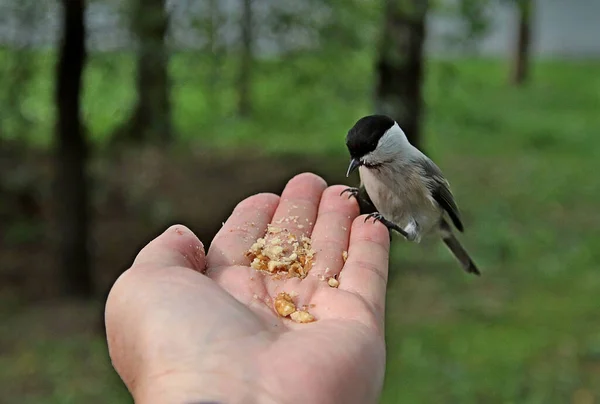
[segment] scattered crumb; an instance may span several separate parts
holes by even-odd
[[[307,276],[315,261],[315,252],[312,248],[312,240],[304,235],[298,237],[287,229],[269,224],[265,236],[257,239],[245,254],[251,261],[250,267],[270,275],[275,279],[281,279],[281,275],[287,275],[287,278],[295,277],[303,279]],[[299,323],[306,323],[315,321],[315,317],[307,311],[308,307],[304,307],[298,311],[292,298],[299,296],[297,292],[293,291],[289,293],[281,292],[272,300],[272,305],[276,313],[281,317],[288,317],[293,321]],[[298,223],[299,216],[290,216],[276,220],[276,223],[296,223],[300,229],[305,226]],[[270,305],[270,298],[264,298],[265,303]],[[322,281],[326,278],[321,275]]]
[[[252,259],[251,263],[251,267],[257,270],[268,272],[272,274],[286,273],[291,277],[305,278],[308,273],[313,266],[315,253],[311,245],[311,239],[303,235],[301,236],[300,240],[286,229],[268,225],[267,234],[262,238],[257,239],[245,255]]]
[[[288,317],[293,321],[299,323],[306,323],[315,321],[314,316],[308,312],[308,308],[306,305],[302,307],[302,310],[297,310],[296,306],[292,299],[292,295],[297,296],[297,292],[292,292],[289,294],[285,292],[280,292],[274,300],[274,303],[273,303],[275,310],[279,316],[284,317]],[[315,307],[312,304],[311,307]]]
[[[290,315],[296,311],[296,307],[292,300],[291,296],[284,292],[280,292],[274,301],[274,307],[277,313],[282,317],[286,317]]]
[[[307,311],[303,310],[299,310],[301,311],[295,311],[290,314],[290,318],[295,322],[300,323],[307,323],[315,321],[315,320],[314,316]]]
[[[340,283],[339,282],[336,278],[332,277],[331,276],[328,280],[328,285],[333,288],[337,288],[338,287]]]
[[[348,253],[347,251],[343,251],[342,254],[343,261],[346,262],[348,258]]]

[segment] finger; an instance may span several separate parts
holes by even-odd
[[[272,226],[285,230],[299,238],[303,235],[310,236],[316,219],[319,203],[323,192],[327,186],[326,182],[319,176],[309,173],[304,173],[296,176],[290,180],[283,191],[279,205],[273,217]]]
[[[358,204],[351,198],[339,195],[347,187],[338,185],[326,189],[320,202],[317,219],[312,234],[312,245],[318,257],[311,271],[312,275],[329,277],[339,274],[344,264],[343,256],[343,252],[348,250],[348,247],[352,222],[359,214]]]
[[[339,277],[340,284],[339,288],[360,295],[374,310],[379,317],[384,315],[385,298],[388,275],[390,239],[389,241],[389,232],[385,226],[379,222],[364,221],[365,216],[359,216],[352,224],[348,253],[348,257]]]
[[[189,228],[182,225],[173,225],[164,232],[149,243],[139,252],[134,261],[132,268],[150,265],[157,266],[178,266],[190,268],[200,272],[204,271],[206,265],[204,245]]]
[[[215,237],[209,249],[207,260],[209,268],[234,265],[250,265],[250,259],[244,254],[258,238],[263,237],[266,231],[267,225],[271,220],[280,200],[277,195],[264,193],[252,196],[239,203],[234,209],[231,215]]]

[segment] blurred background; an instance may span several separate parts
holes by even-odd
[[[464,274],[440,242],[409,244],[396,237],[393,247],[387,311],[388,364],[382,403],[599,403],[600,399],[600,182],[595,177],[600,167],[600,2],[593,0],[284,0],[61,0],[0,0],[0,399],[0,403],[127,403],[132,401],[109,363],[103,328],[103,302],[114,280],[128,267],[139,249],[175,221],[188,225],[207,245],[238,200],[259,191],[280,192],[291,175],[313,170],[332,183],[356,184],[357,178],[345,179],[348,157],[344,142],[346,131],[363,115],[380,111],[396,118],[411,139],[435,160],[449,178],[467,229],[462,239],[484,274],[478,280]]]

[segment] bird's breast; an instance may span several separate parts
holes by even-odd
[[[429,231],[433,227],[438,224],[441,217],[441,210],[439,206],[432,198],[429,191],[421,179],[420,174],[410,167],[404,167],[402,172],[391,172],[384,169],[375,170],[364,167],[359,168],[361,181],[377,210],[387,219],[403,227],[404,227],[414,219],[424,233]]]

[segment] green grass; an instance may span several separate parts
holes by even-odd
[[[478,280],[463,274],[439,242],[416,246],[398,241],[394,246],[387,321],[388,371],[382,403],[591,403],[600,401],[600,213],[600,183],[595,177],[600,156],[600,62],[572,62],[540,61],[534,64],[531,84],[519,89],[506,85],[508,66],[498,61],[460,60],[451,67],[441,62],[430,62],[427,74],[425,148],[447,174],[464,215],[467,230],[462,238],[484,273]],[[217,82],[219,113],[215,113],[215,100],[206,95],[206,62],[191,55],[176,55],[172,63],[174,120],[182,142],[206,149],[254,148],[271,153],[295,152],[345,155],[342,138],[353,121],[370,109],[370,62],[364,55],[351,54],[341,62],[319,57],[300,57],[291,64],[268,62],[258,65],[255,85],[256,115],[251,121],[237,120],[231,113],[235,105],[233,88]],[[100,339],[90,343],[69,337],[25,346],[2,359],[2,367],[26,378],[31,365],[37,378],[45,381],[56,403],[83,402],[91,390],[103,394],[106,402],[126,402],[121,387],[106,373],[111,370]],[[92,58],[86,77],[85,114],[92,138],[101,145],[127,113],[133,100],[133,68],[126,54]],[[23,104],[31,120],[30,141],[42,146],[49,142],[52,125],[51,89],[51,56],[36,59],[39,68]],[[89,373],[78,353],[84,345],[98,362]],[[79,377],[58,379],[51,365],[56,360]],[[235,66],[227,64],[222,71],[223,83],[231,83]]]

